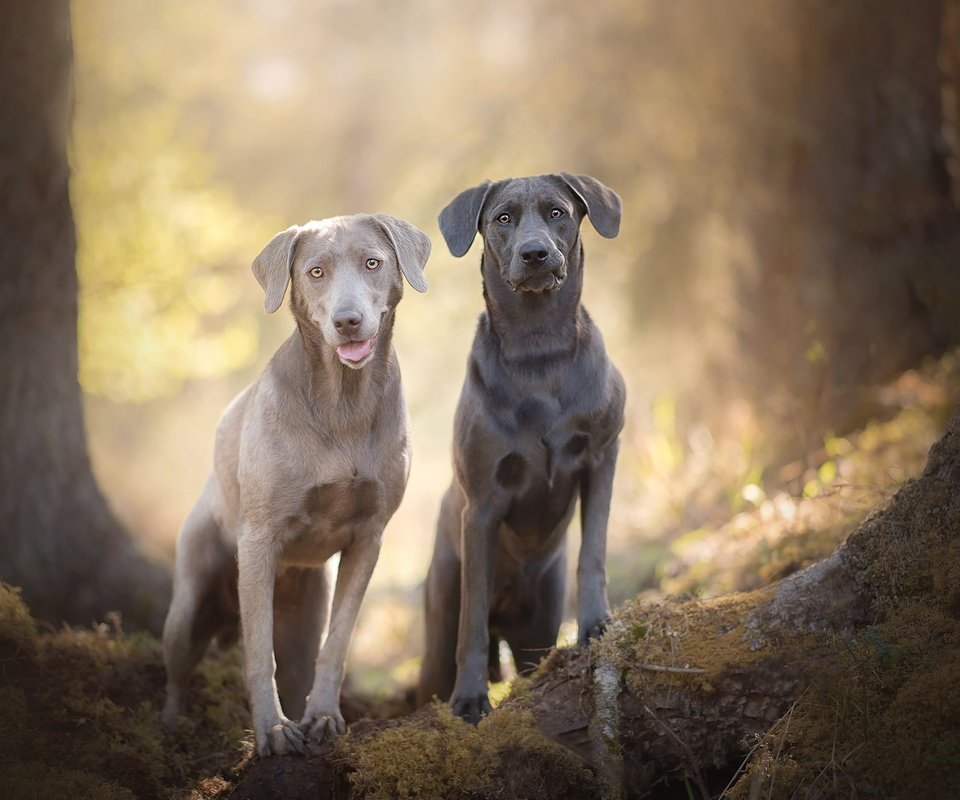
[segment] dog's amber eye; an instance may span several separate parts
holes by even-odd
[[[562,209],[558,208],[553,208],[550,213],[551,217],[555,219],[562,217],[564,213]]]
[[[323,272],[322,268],[318,267],[313,267],[309,272],[311,276],[315,278],[319,278],[323,276]]]
[[[381,261],[374,258],[370,258],[366,260],[365,266],[369,270],[375,270],[381,265]]]
[[[510,215],[506,213],[502,213],[497,217],[497,221],[502,224],[506,224],[510,222]]]

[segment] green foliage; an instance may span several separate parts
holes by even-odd
[[[73,167],[72,194],[78,232],[80,381],[85,391],[121,401],[138,402],[175,392],[185,379],[223,375],[252,361],[258,342],[257,306],[237,307],[249,275],[247,266],[274,230],[273,223],[252,217],[214,177],[214,162],[201,146],[198,133],[183,109],[164,93],[166,65],[149,58],[133,58],[117,65],[118,51],[95,38],[109,13],[109,3],[77,3],[73,13],[77,55],[77,108],[71,152]]]
[[[955,351],[903,376],[884,390],[888,405],[885,419],[877,419],[841,438],[829,433],[823,440],[823,447],[780,469],[780,473],[765,481],[769,493],[758,489],[756,505],[717,525],[703,525],[679,535],[663,548],[658,565],[659,589],[672,594],[696,593],[707,597],[765,585],[823,558],[835,550],[872,509],[895,492],[907,478],[920,473],[931,445],[941,435],[945,416],[960,400],[960,362]],[[730,475],[716,473],[702,480],[737,485]],[[886,559],[880,557],[877,567],[882,569]]]

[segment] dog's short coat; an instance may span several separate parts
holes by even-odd
[[[173,728],[184,703],[188,677],[214,635],[228,636],[240,617],[245,655],[245,672],[259,755],[304,750],[305,741],[344,731],[339,702],[346,650],[366,586],[378,556],[382,531],[401,500],[410,468],[408,421],[397,361],[391,342],[395,308],[402,295],[401,273],[418,292],[427,289],[422,273],[431,249],[428,237],[408,223],[383,214],[339,217],[292,227],[276,235],[257,258],[252,268],[265,293],[265,310],[270,314],[280,306],[289,283],[296,329],[261,374],[226,410],[217,430],[213,473],[181,530],[178,540],[173,597],[162,636],[168,679],[164,722]],[[330,587],[324,564],[336,553],[341,554],[327,635],[320,647],[330,604]]]
[[[499,639],[507,640],[520,671],[530,670],[556,641],[561,618],[565,579],[565,534],[578,496],[581,500],[583,536],[577,570],[579,642],[599,634],[609,616],[605,574],[606,528],[625,397],[623,379],[607,357],[601,335],[580,302],[583,274],[583,249],[578,229],[585,215],[603,237],[612,238],[619,232],[621,204],[616,194],[591,177],[562,174],[489,182],[460,193],[439,215],[441,231],[453,255],[464,256],[479,231],[485,241],[481,265],[486,311],[481,314],[455,419],[454,444],[454,480],[442,501],[433,556],[426,583],[426,648],[417,696],[422,704],[434,695],[451,700],[455,713],[473,722],[488,711],[487,678],[499,672]]]

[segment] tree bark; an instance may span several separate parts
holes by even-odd
[[[672,660],[646,664],[637,659],[626,663],[622,646],[599,648],[599,664],[596,652],[568,651],[532,686],[529,696],[542,732],[570,748],[605,777],[607,784],[640,795],[658,781],[727,769],[742,757],[744,737],[762,734],[783,716],[820,672],[841,660],[837,640],[848,640],[866,626],[883,621],[889,612],[912,601],[957,610],[960,586],[943,591],[960,537],[960,409],[956,410],[944,437],[932,448],[923,474],[903,487],[887,506],[874,512],[831,557],[769,587],[743,596],[681,605],[665,614],[662,609],[626,608],[617,614],[621,628],[645,622],[648,631],[658,616],[684,624],[660,629],[667,637],[681,636],[667,647],[656,641],[647,649],[673,653]],[[617,687],[612,706],[604,707],[598,685],[611,664]],[[612,740],[597,735],[597,716],[618,732]],[[704,632],[714,627],[714,638],[687,643],[692,631]],[[726,645],[715,641],[735,634],[738,647],[728,659]],[[701,660],[686,661],[696,651]]]
[[[81,394],[77,378],[77,277],[75,265],[75,232],[69,197],[67,142],[72,103],[70,14],[67,0],[5,1],[0,8],[0,103],[6,119],[0,131],[0,346],[0,442],[0,579],[19,586],[34,613],[43,619],[86,624],[111,610],[121,610],[128,621],[157,629],[166,598],[168,579],[163,571],[142,558],[108,508],[92,474],[86,443]]]
[[[598,31],[609,60],[559,59],[555,70],[567,70],[566,95],[541,94],[546,107],[563,103],[577,109],[584,123],[554,127],[552,148],[626,191],[625,207],[640,219],[649,213],[642,175],[664,175],[649,186],[666,185],[668,214],[623,228],[639,250],[635,271],[626,284],[638,337],[637,366],[656,375],[663,360],[662,391],[677,395],[679,419],[706,422],[716,434],[737,419],[728,412],[748,397],[764,430],[756,443],[765,458],[793,458],[816,447],[825,428],[843,432],[862,425],[874,410],[874,386],[960,341],[960,4],[955,0],[915,0],[907,11],[899,0],[743,0],[735,4],[676,0],[622,13],[603,13],[588,3],[568,11],[564,52],[576,52],[581,39]],[[730,240],[704,246],[705,232],[716,225]],[[666,147],[673,132],[692,149]],[[550,20],[552,4],[544,0],[537,7]],[[609,172],[615,163],[626,177]],[[589,122],[606,120],[604,130]]]
[[[753,402],[785,421],[781,429],[794,450],[805,451],[816,445],[824,423],[846,431],[864,421],[863,390],[960,341],[960,215],[957,203],[957,3],[953,0],[923,0],[911,4],[908,14],[897,0],[855,0],[848,2],[779,0],[754,7],[754,20],[785,33],[752,41],[747,53],[749,92],[763,116],[744,115],[734,162],[743,166],[737,189],[737,213],[750,238],[759,270],[740,281],[740,306],[744,312],[741,346],[754,356],[739,376],[742,385],[753,387]]]

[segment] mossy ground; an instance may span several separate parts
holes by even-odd
[[[875,591],[876,623],[852,639],[829,642],[823,668],[789,713],[758,741],[730,797],[784,797],[850,796],[905,797],[960,797],[960,606],[960,539],[944,529],[944,512],[953,500],[932,496],[911,512],[913,523],[887,535],[876,551],[864,548],[863,586]],[[13,589],[0,584],[0,798],[208,798],[228,796],[252,759],[239,649],[210,651],[191,684],[190,709],[174,739],[164,736],[160,722],[164,677],[159,642],[145,634],[124,635],[117,619],[87,630],[40,628]],[[672,545],[661,577],[666,590],[684,595],[679,599],[645,596],[618,609],[616,634],[595,645],[595,656],[619,667],[625,685],[636,693],[692,684],[709,693],[712,679],[728,665],[763,656],[743,649],[745,610],[766,597],[765,585],[829,553],[907,478],[920,472],[927,451],[960,396],[960,361],[955,354],[900,380],[892,389],[901,410],[859,432],[826,440],[823,451],[808,458],[801,476],[805,492],[778,491],[721,527],[693,533]],[[336,747],[326,785],[337,786],[337,797],[596,797],[598,780],[570,752],[539,734],[524,703],[525,681],[516,682],[510,703],[473,729],[438,705],[401,720],[356,726]],[[930,560],[924,553],[947,541],[941,558]],[[263,766],[268,785],[273,780],[272,763]],[[370,707],[359,707],[351,716],[371,713]]]
[[[245,727],[249,724],[242,685],[238,650],[212,654],[203,661],[191,690],[191,714],[182,720],[178,737],[165,737],[160,722],[164,675],[159,642],[147,634],[122,635],[117,622],[88,630],[39,630],[15,589],[0,583],[0,797],[9,798],[161,798],[185,797],[192,786],[194,798],[208,795],[223,782],[219,775],[242,757]]]
[[[890,503],[870,516],[849,541],[847,561],[854,566],[858,594],[870,598],[876,622],[848,638],[835,638],[832,651],[790,712],[762,738],[730,797],[818,797],[945,798],[960,797],[960,626],[960,494],[955,451],[946,464],[933,463],[919,480],[907,484]]]
[[[611,661],[619,667],[626,683],[637,696],[643,696],[652,683],[665,690],[674,684],[695,685],[709,691],[714,676],[733,665],[741,668],[769,656],[764,649],[750,650],[744,644],[748,634],[746,624],[749,610],[765,600],[768,595],[764,589],[748,593],[733,593],[717,598],[650,605],[640,602],[627,603],[617,611],[620,634],[597,642],[596,649],[601,658]],[[792,639],[791,645],[803,648],[804,642]]]
[[[874,797],[885,798],[960,798],[960,635],[960,620],[928,605],[911,603],[892,614],[886,622],[862,630],[854,640],[836,643],[836,657],[815,679],[793,708],[759,742],[740,779],[729,794],[730,800],[758,796],[777,798]]]
[[[357,736],[352,733],[338,743],[337,756],[356,795],[371,800],[392,800],[396,798],[556,798],[596,798],[599,788],[593,774],[568,750],[544,736],[537,728],[532,714],[517,703],[486,717],[475,727],[454,716],[446,704],[437,703],[419,713],[368,734]]]
[[[860,524],[870,511],[885,501],[909,478],[921,472],[929,449],[939,437],[950,414],[960,401],[960,351],[955,351],[905,374],[878,392],[878,418],[843,436],[826,436],[822,448],[781,469],[764,482],[767,492],[761,490],[752,507],[736,515],[724,524],[690,531],[671,542],[657,567],[658,589],[646,597],[689,594],[707,597],[764,586],[828,556]]]

